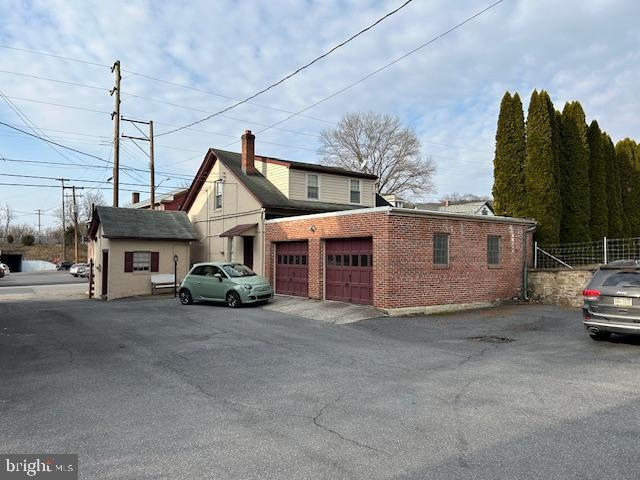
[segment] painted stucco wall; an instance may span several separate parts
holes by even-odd
[[[374,181],[367,179],[337,175],[308,172],[291,168],[289,175],[290,183],[289,188],[290,198],[296,200],[307,200],[307,174],[317,174],[319,177],[319,197],[318,201],[333,203],[346,204],[350,204],[350,188],[349,179],[360,180],[361,184],[361,201],[360,205],[364,207],[371,207],[375,206],[375,194]]]
[[[146,295],[151,294],[151,276],[158,274],[173,274],[174,270],[173,256],[177,254],[179,258],[177,266],[178,281],[182,280],[190,268],[190,249],[189,242],[136,240],[121,240],[102,238],[102,227],[100,227],[98,237],[94,244],[94,253],[93,257],[95,268],[95,298],[100,298],[102,290],[102,251],[107,249],[109,253],[108,270],[108,280],[107,299],[110,300],[138,295]],[[159,272],[124,272],[125,255],[126,251],[148,251],[159,252]]]
[[[247,234],[254,234],[254,268],[257,274],[263,274],[263,210],[260,204],[251,193],[235,176],[231,171],[218,161],[213,167],[203,187],[197,196],[188,214],[189,218],[198,232],[199,240],[193,244],[191,252],[191,263],[196,263],[208,261],[222,261],[229,260],[244,263],[244,257],[242,237],[236,237],[232,240],[220,237],[222,233],[237,225],[258,223],[257,229]],[[224,179],[222,207],[215,209],[215,182],[220,179]]]

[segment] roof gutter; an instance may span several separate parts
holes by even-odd
[[[525,230],[523,234],[523,290],[523,299],[529,301],[528,290],[528,267],[527,244],[527,240],[528,234],[534,232],[537,226],[538,225],[533,225],[533,226]]]

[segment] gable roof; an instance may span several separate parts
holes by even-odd
[[[170,203],[174,201],[176,197],[184,195],[188,192],[188,188],[180,188],[164,193],[160,194],[156,193],[155,198],[155,204],[159,205],[163,203]],[[138,209],[150,206],[150,198],[146,199],[132,204],[131,203],[130,208],[134,208]]]
[[[104,238],[120,239],[171,240],[189,241],[198,239],[197,233],[185,212],[177,211],[154,210],[97,206],[94,211],[88,235],[95,240],[99,226],[101,224]]]
[[[182,206],[182,211],[189,211],[209,175],[216,161],[221,161],[231,172],[253,195],[260,204],[268,210],[276,211],[284,215],[291,214],[329,212],[363,207],[359,205],[341,204],[301,200],[292,200],[287,197],[265,177],[261,173],[257,172],[248,175],[242,170],[240,153],[216,149],[209,149],[189,189],[189,193]],[[314,171],[344,175],[357,176],[374,179],[378,177],[331,167],[326,167],[318,165],[312,165]],[[256,156],[256,160],[269,162],[290,164],[292,168],[300,168],[299,165],[310,166],[299,162],[292,162]]]
[[[415,206],[419,209],[437,211],[451,213],[457,213],[474,215],[475,214],[481,214],[482,207],[486,207],[491,213],[495,213],[489,201],[484,201],[465,201],[453,203],[446,205],[439,203],[428,203],[418,204]]]

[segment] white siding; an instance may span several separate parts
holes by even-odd
[[[317,174],[319,177],[319,191],[320,193],[318,201],[330,203],[350,204],[350,185],[349,180],[353,179],[357,179],[361,181],[361,201],[360,205],[364,207],[371,207],[375,206],[375,188],[374,181],[369,179],[329,174],[308,172],[291,168],[289,174],[289,188],[290,198],[296,200],[307,200],[307,187],[306,178],[307,174]]]

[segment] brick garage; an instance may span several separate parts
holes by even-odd
[[[325,241],[339,238],[371,238],[373,247],[373,305],[391,313],[404,313],[439,310],[443,306],[477,306],[521,296],[523,282],[524,250],[526,235],[527,259],[531,256],[532,234],[533,220],[466,215],[388,207],[373,208],[270,220],[265,222],[265,271],[271,282],[274,283],[276,246],[281,242],[308,240],[308,297],[316,299],[325,299]],[[434,261],[434,237],[438,233],[448,237],[448,265],[436,265]],[[488,236],[499,237],[499,265],[488,265]]]

